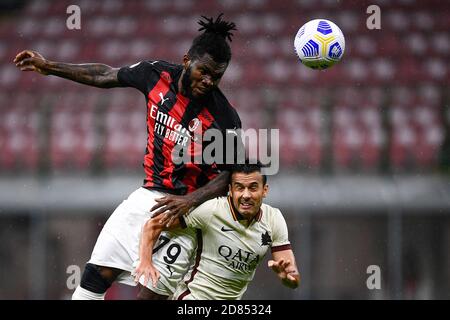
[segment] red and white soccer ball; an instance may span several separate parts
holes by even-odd
[[[345,50],[345,39],[343,34],[339,27],[331,21],[324,19],[315,19],[304,24],[298,31],[294,41],[295,50],[301,62],[306,66],[313,69],[326,69],[332,66],[341,60]]]

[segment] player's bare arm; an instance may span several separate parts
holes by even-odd
[[[152,207],[153,217],[156,217],[165,212],[162,224],[170,226],[181,216],[187,213],[190,209],[195,207],[206,201],[216,197],[226,195],[230,174],[228,171],[224,171],[204,186],[185,196],[169,195],[156,200],[157,204]]]
[[[148,220],[143,227],[140,241],[139,254],[139,263],[136,268],[134,273],[135,275],[135,282],[139,282],[140,277],[144,274],[144,285],[145,287],[151,278],[153,287],[155,287],[160,275],[158,270],[154,266],[152,260],[153,251],[154,245],[157,240],[161,234],[162,230],[167,229],[165,225],[161,221],[166,217],[163,215]],[[178,218],[171,226],[170,229],[172,230],[180,226]]]
[[[298,287],[300,280],[300,275],[296,264],[294,255],[292,249],[274,252],[273,253],[273,260],[268,260],[268,267],[272,269],[278,276],[284,285],[290,288],[294,289]]]
[[[14,62],[21,71],[34,71],[44,75],[53,75],[80,83],[101,88],[109,88],[121,86],[118,80],[117,75],[120,68],[114,68],[104,64],[97,63],[77,64],[73,64],[51,61],[46,59],[40,54],[34,51],[29,50],[25,50],[16,55]]]
[[[155,287],[160,275],[158,270],[154,266],[152,262],[153,248],[155,243],[162,231],[164,226],[161,222],[163,216],[161,216],[156,218],[148,220],[143,227],[140,241],[139,252],[139,263],[136,268],[134,273],[135,275],[135,282],[138,282],[142,275],[144,275],[144,285],[145,287],[151,278],[153,287]]]

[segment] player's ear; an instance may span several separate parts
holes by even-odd
[[[268,184],[265,184],[263,188],[263,197],[264,199],[267,195],[268,194],[269,188]]]
[[[185,54],[183,57],[183,64],[185,71],[189,66],[191,61],[189,56],[187,55],[189,54]]]

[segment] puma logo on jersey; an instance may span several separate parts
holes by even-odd
[[[159,96],[161,99],[161,104],[160,102],[161,106],[163,105],[165,101],[169,100],[169,98],[164,98],[163,94],[161,93],[163,92],[159,92]]]
[[[166,265],[166,267],[169,271],[170,272],[170,276],[174,275],[173,274],[173,272],[170,265]]]
[[[133,68],[137,66],[141,63],[141,62],[142,61],[138,62],[130,66],[130,68]]]

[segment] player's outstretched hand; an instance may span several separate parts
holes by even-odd
[[[35,71],[45,75],[49,74],[45,70],[45,68],[47,61],[42,55],[34,51],[28,50],[24,50],[16,55],[15,59],[13,61],[16,65],[21,71]]]
[[[298,286],[299,275],[295,268],[289,260],[280,259],[276,261],[274,260],[268,260],[268,267],[272,269],[278,276],[283,282],[283,283],[289,287],[294,288]]]
[[[168,195],[161,198],[155,200],[157,203],[150,209],[153,213],[152,217],[156,217],[165,212],[165,217],[161,221],[162,224],[170,227],[175,220],[181,216],[186,214],[193,206],[193,201],[189,195],[182,196],[174,195]]]
[[[159,271],[154,267],[152,263],[140,261],[135,270],[133,273],[134,277],[135,277],[134,281],[139,284],[139,280],[143,275],[144,277],[144,281],[143,286],[147,286],[149,280],[151,279],[152,283],[152,286],[155,287],[160,275]]]

